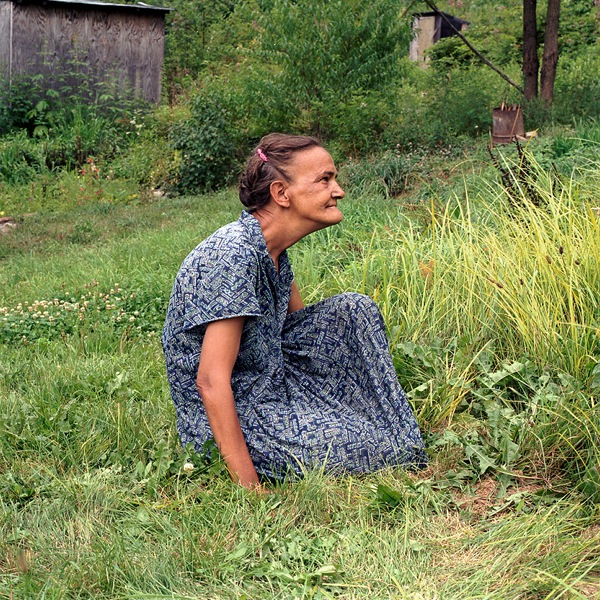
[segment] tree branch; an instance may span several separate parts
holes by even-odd
[[[451,28],[477,57],[499,75],[508,83],[524,95],[524,90],[519,85],[514,82],[476,49],[466,38],[453,24],[446,16],[443,12],[440,11],[432,0],[424,0],[425,4],[434,12],[442,17]]]

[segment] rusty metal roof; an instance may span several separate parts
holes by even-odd
[[[149,13],[158,12],[163,14],[169,12],[174,9],[150,5],[139,1],[135,4],[122,4],[98,1],[96,0],[0,0],[1,1],[11,1],[16,4],[25,5],[40,5],[46,7],[69,7],[85,9],[91,9],[112,10],[124,12]]]

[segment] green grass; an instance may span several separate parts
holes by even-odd
[[[238,217],[239,208],[233,191],[202,197],[148,199],[127,205],[95,201],[21,218],[15,231],[1,239],[0,286],[0,598],[516,598],[600,598],[600,525],[598,317],[600,244],[595,202],[599,195],[598,163],[552,184],[546,170],[533,164],[529,182],[543,200],[541,209],[530,206],[525,183],[509,196],[479,164],[456,158],[444,171],[455,178],[429,185],[412,181],[410,194],[394,198],[355,180],[344,203],[344,223],[308,237],[290,251],[298,282],[308,303],[347,289],[373,296],[384,313],[398,374],[413,403],[429,447],[431,467],[416,476],[395,469],[363,477],[334,479],[313,471],[302,481],[273,486],[263,498],[232,485],[220,461],[208,462],[179,448],[159,340],[164,311],[175,272],[189,250],[217,227]],[[196,465],[190,474],[182,469],[188,458]]]

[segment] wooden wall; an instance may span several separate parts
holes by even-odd
[[[131,86],[137,96],[151,102],[159,102],[161,90],[161,72],[164,55],[164,14],[158,11],[154,14],[146,12],[130,12],[101,7],[68,6],[24,4],[0,2],[0,6],[12,4],[12,73],[26,72],[35,73],[56,71],[76,57],[80,70],[95,79],[116,82],[122,87]],[[71,72],[74,67],[66,67]]]
[[[9,74],[10,64],[10,43],[11,39],[10,32],[10,17],[12,4],[9,2],[0,2],[0,70],[7,75]]]
[[[416,16],[413,21],[412,27],[414,36],[410,46],[410,52],[409,56],[411,60],[418,61],[423,65],[426,60],[425,51],[435,43],[439,39],[440,27],[439,23],[442,17],[435,16]]]

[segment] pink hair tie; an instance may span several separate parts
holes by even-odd
[[[258,156],[260,157],[263,162],[268,162],[268,159],[262,149],[258,148],[257,151]]]

